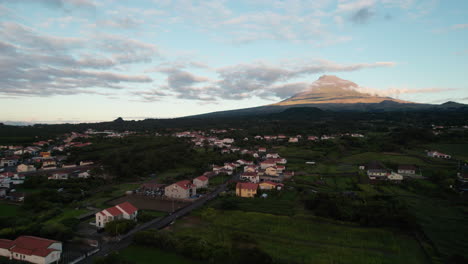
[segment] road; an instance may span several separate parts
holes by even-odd
[[[132,243],[133,237],[137,232],[152,228],[155,229],[161,229],[167,226],[172,222],[179,218],[188,214],[192,211],[203,206],[205,204],[216,197],[222,192],[226,190],[228,183],[224,183],[216,188],[214,191],[200,198],[191,204],[174,212],[174,213],[165,217],[156,219],[138,226],[134,229],[121,238],[120,241],[112,243],[112,242],[101,245],[100,251],[93,255],[77,263],[80,264],[88,264],[92,263],[92,258],[101,256],[105,256],[113,252],[121,250],[127,247]],[[239,174],[235,174],[230,180],[235,180],[239,178]]]

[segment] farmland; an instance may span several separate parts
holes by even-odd
[[[298,263],[425,263],[424,255],[415,239],[407,235],[385,229],[369,228],[363,228],[350,223],[337,222],[304,214],[292,217],[253,212],[231,211],[216,211],[215,215],[199,221],[192,219],[188,219],[184,222],[196,222],[199,228],[195,229],[190,225],[180,222],[173,227],[173,231],[178,234],[202,237],[208,241],[223,243],[231,243],[229,237],[235,233],[244,235],[257,242],[261,248],[273,257],[274,261],[292,261]],[[195,219],[201,216],[190,216]]]

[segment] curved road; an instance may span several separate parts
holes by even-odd
[[[106,243],[101,245],[100,251],[95,254],[84,259],[77,263],[84,264],[88,264],[92,263],[92,259],[95,257],[108,255],[110,253],[121,250],[129,246],[132,242],[133,237],[137,232],[152,228],[155,229],[161,229],[167,226],[172,222],[179,218],[188,214],[192,211],[203,206],[204,204],[218,196],[221,192],[225,191],[227,187],[227,183],[224,183],[216,188],[214,191],[200,198],[191,204],[174,212],[174,213],[165,217],[156,219],[138,226],[134,229],[125,235],[117,242],[112,242]],[[233,180],[237,179],[239,175],[237,174],[230,179]]]

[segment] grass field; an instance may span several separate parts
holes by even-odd
[[[80,209],[76,210],[71,208],[65,208],[61,214],[47,221],[46,223],[58,223],[66,219],[73,218],[75,218],[88,212],[88,210],[84,209]]]
[[[105,202],[112,199],[112,198],[116,198],[125,194],[126,191],[134,190],[138,188],[141,184],[131,183],[123,183],[125,184],[120,184],[112,186],[112,187],[107,190],[101,191],[96,193],[96,194],[89,198],[84,201],[85,204],[88,204],[94,206],[98,208],[106,208],[107,206]]]
[[[360,189],[369,194],[381,193],[381,194],[398,196],[397,197],[408,205],[411,212],[417,219],[423,231],[444,259],[456,254],[460,254],[468,259],[468,236],[468,227],[466,224],[468,221],[468,208],[461,205],[457,205],[452,201],[439,199],[423,195],[432,192],[440,192],[435,184],[424,180],[418,180],[417,185],[413,188],[405,188],[402,186],[393,185],[383,186],[359,185]]]
[[[302,211],[303,206],[298,201],[299,197],[297,192],[284,190],[280,192],[275,194],[271,194],[266,198],[248,198],[230,197],[226,197],[218,199],[211,203],[212,206],[218,207],[224,201],[229,201],[234,204],[238,210],[255,212],[261,212],[273,214],[278,215],[293,215],[298,212]]]
[[[2,203],[0,203],[0,217],[7,217],[16,216],[17,214],[20,209],[20,207],[15,205],[8,204]]]
[[[137,246],[131,246],[118,253],[123,259],[132,263],[145,264],[161,263],[188,264],[196,264],[201,262],[194,261],[172,253],[165,252],[161,250],[154,248],[148,248]]]
[[[375,264],[382,263],[425,263],[424,256],[416,240],[411,237],[384,229],[364,228],[348,223],[344,223],[303,215],[296,215],[292,217],[253,212],[229,211],[217,211],[216,215],[209,219],[201,219],[196,221],[197,229],[186,222],[194,222],[189,219],[176,223],[173,227],[174,233],[201,237],[215,243],[227,244],[231,243],[230,237],[233,233],[242,234],[250,237],[258,243],[260,247],[273,257],[277,261],[294,261],[298,263],[315,263],[320,264],[343,263]]]
[[[369,162],[374,160],[378,160],[385,163],[406,164],[411,164],[420,166],[427,165],[423,160],[416,157],[404,155],[405,154],[391,153],[382,153],[370,152],[362,153],[345,157],[341,159],[341,162],[346,163],[359,165],[357,164],[365,164]]]

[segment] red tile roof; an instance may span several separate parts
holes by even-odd
[[[245,189],[256,190],[258,188],[258,184],[254,183],[246,183],[238,182],[236,186],[236,188],[241,189]]]
[[[33,255],[43,257],[47,256],[52,252],[57,250],[48,248],[54,243],[60,243],[57,241],[51,240],[38,237],[30,236],[20,236],[11,243],[13,244],[10,250],[11,252],[18,253],[26,255]]]
[[[119,204],[115,207],[118,207],[126,212],[126,213],[130,215],[137,211],[138,209],[130,203],[128,202],[123,202],[125,203]]]
[[[251,176],[257,176],[257,173],[253,172],[245,172],[240,175],[242,176],[248,176],[246,177]]]
[[[202,175],[203,176],[200,176],[194,179],[197,179],[202,181],[206,181],[209,179],[207,177]]]
[[[9,249],[12,245],[13,241],[12,240],[4,239],[0,239],[0,248],[5,249]]]
[[[187,190],[188,189],[193,187],[193,185],[190,181],[186,180],[184,180],[182,181],[177,182],[174,184],[176,184],[182,188]]]
[[[105,210],[113,216],[116,216],[121,215],[124,213],[115,206],[113,207],[112,207],[105,209]]]

